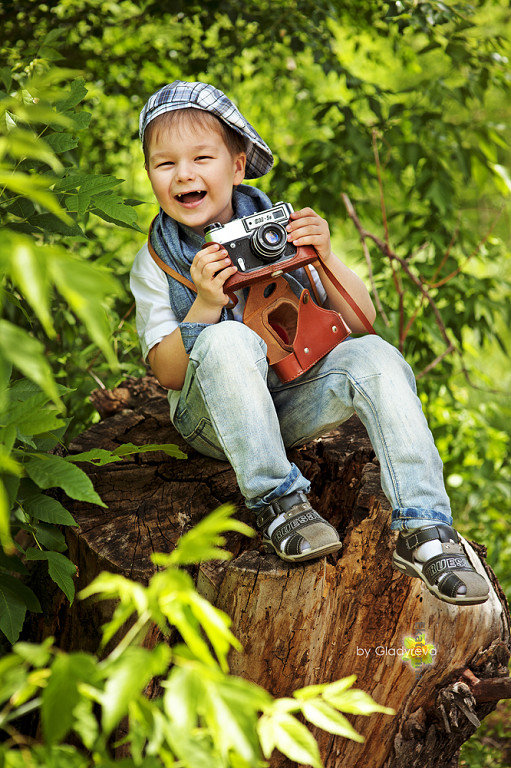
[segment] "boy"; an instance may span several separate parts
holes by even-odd
[[[415,377],[399,351],[378,336],[348,337],[301,376],[284,385],[267,365],[265,342],[241,321],[245,295],[238,291],[238,305],[231,310],[222,285],[236,270],[222,245],[204,243],[204,227],[213,222],[225,222],[269,208],[273,203],[257,188],[240,184],[246,178],[258,178],[270,170],[274,159],[268,146],[225,95],[208,84],[176,81],[152,95],[140,115],[140,137],[144,147],[145,167],[161,210],[152,225],[148,244],[138,252],[131,273],[131,288],[137,304],[137,327],[144,355],[161,384],[169,390],[170,416],[177,430],[191,446],[211,457],[231,461],[239,487],[265,538],[282,559],[296,562],[324,555],[341,548],[337,531],[310,506],[307,496],[311,484],[287,458],[285,449],[297,446],[332,429],[356,412],[365,426],[381,466],[381,485],[393,508],[391,528],[400,531],[393,563],[399,570],[422,579],[428,590],[442,600],[459,605],[483,603],[489,594],[486,582],[472,567],[451,524],[450,506],[443,482],[443,466],[416,394]],[[287,237],[295,246],[314,245],[322,265],[327,265],[372,322],[376,314],[364,283],[332,253],[328,224],[309,207],[291,214]],[[311,271],[324,305],[339,312],[353,332],[364,331],[360,321],[320,267]],[[309,287],[303,269],[285,276],[292,288]],[[164,272],[170,267],[190,282],[185,285]]]

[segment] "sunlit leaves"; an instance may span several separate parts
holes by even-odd
[[[21,328],[5,320],[0,320],[0,354],[23,374],[35,383],[57,404],[61,404],[50,366],[44,354],[44,348],[42,344]]]
[[[222,534],[229,530],[233,530],[248,536],[254,536],[254,531],[250,527],[238,520],[232,518],[234,508],[230,505],[222,505],[181,537],[176,548],[168,555],[158,553],[153,556],[153,561],[158,565],[184,565],[200,560],[229,559],[230,553],[220,548],[226,543]]]
[[[66,462],[64,458],[54,455],[39,454],[25,462],[24,467],[27,474],[40,488],[45,489],[56,487],[60,487],[72,498],[106,507],[94,490],[91,480],[82,470],[70,463]]]

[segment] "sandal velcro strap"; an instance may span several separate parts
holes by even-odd
[[[308,526],[312,523],[318,521],[324,522],[324,519],[316,511],[309,507],[308,511],[299,512],[293,515],[283,523],[282,523],[272,532],[271,537],[272,541],[277,545],[286,537]]]
[[[440,524],[436,524],[423,528],[419,529],[414,533],[402,536],[402,542],[408,550],[412,550],[426,542],[434,540],[439,540],[445,542],[452,540],[458,544],[459,538],[457,532],[449,526]]]
[[[275,513],[271,506],[268,506],[257,516],[256,521],[256,525],[259,530],[264,529],[271,521],[277,517],[279,513]]]
[[[441,575],[445,573],[449,574],[453,571],[472,571],[474,570],[467,557],[463,553],[457,554],[458,553],[448,554],[445,553],[435,556],[428,560],[422,567],[422,572],[429,583],[433,584],[437,583]]]
[[[280,498],[274,501],[257,515],[256,520],[256,524],[259,529],[263,529],[274,519],[281,514],[287,512],[298,504],[302,505],[305,511],[305,506],[309,507],[309,503],[307,497],[304,493],[297,491]]]

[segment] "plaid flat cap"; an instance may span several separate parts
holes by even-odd
[[[246,169],[245,177],[251,179],[260,177],[267,173],[272,167],[274,162],[271,150],[228,97],[219,90],[209,84],[198,82],[188,82],[176,80],[157,91],[149,98],[140,114],[139,127],[139,135],[142,142],[147,125],[154,119],[163,113],[179,109],[195,108],[212,113],[231,128],[245,137],[248,141]]]

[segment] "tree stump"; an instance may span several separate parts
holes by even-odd
[[[231,672],[261,684],[275,696],[286,696],[299,686],[336,680],[355,672],[357,686],[397,712],[396,716],[379,715],[348,717],[366,740],[363,744],[315,731],[326,768],[358,765],[367,768],[424,768],[456,765],[459,748],[500,698],[511,695],[507,673],[510,645],[510,620],[506,599],[484,558],[485,548],[473,543],[467,547],[472,564],[491,584],[490,598],[483,606],[457,607],[436,600],[419,581],[392,570],[391,559],[397,533],[390,531],[390,506],[380,487],[378,463],[364,427],[355,416],[338,429],[288,454],[312,483],[311,504],[337,527],[343,541],[342,553],[302,565],[291,565],[264,551],[260,541],[232,534],[226,546],[235,555],[229,563],[209,562],[196,569],[196,582],[201,593],[233,618],[232,630],[244,647],[230,656]],[[84,587],[104,568],[146,583],[154,571],[149,555],[156,551],[170,551],[180,536],[209,512],[225,501],[237,504],[239,517],[253,526],[253,517],[244,505],[230,464],[199,455],[172,429],[164,390],[149,376],[109,392],[96,392],[96,407],[105,418],[72,442],[72,453],[96,447],[114,448],[123,443],[176,443],[188,456],[187,460],[174,459],[162,453],[146,453],[102,468],[82,464],[108,509],[75,501],[70,508],[80,528],[66,530],[71,558],[79,567],[78,588]],[[50,627],[63,647],[93,650],[98,646],[100,624],[109,616],[111,605],[77,601],[70,607],[61,606],[57,625]],[[427,642],[435,645],[434,663],[414,669],[402,657],[405,636],[413,636],[425,631]],[[291,766],[290,762],[275,752],[271,766]]]

